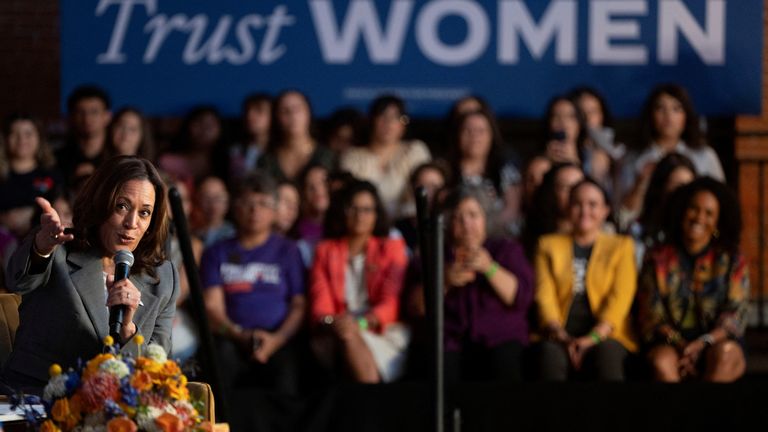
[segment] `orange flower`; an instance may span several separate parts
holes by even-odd
[[[176,376],[181,374],[181,371],[177,363],[171,360],[169,360],[164,363],[162,368],[161,373],[167,376]]]
[[[161,415],[155,419],[155,424],[164,432],[183,432],[184,428],[183,422],[176,416],[172,414],[166,412]]]
[[[86,376],[98,372],[101,364],[105,361],[116,358],[111,354],[100,354],[95,357],[92,360],[88,361],[85,373]]]
[[[136,368],[150,373],[158,373],[163,369],[163,365],[148,358],[144,357],[139,357],[136,361]]]
[[[107,424],[107,432],[136,432],[138,428],[136,424],[130,419],[127,417],[124,416],[120,417],[116,417],[110,420]]]
[[[80,422],[79,402],[79,398],[77,399],[76,406],[71,406],[70,401],[66,398],[61,398],[54,403],[51,411],[53,419],[60,424],[62,424],[66,430],[72,429],[74,427]],[[78,410],[73,410],[73,408],[78,408]]]
[[[137,370],[133,375],[130,380],[130,385],[138,391],[141,392],[150,390],[152,387],[152,379],[149,373],[142,370]]]
[[[40,428],[40,432],[61,432],[61,428],[60,430],[51,420],[46,420],[41,424]]]

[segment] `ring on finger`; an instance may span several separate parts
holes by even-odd
[[[53,234],[49,236],[51,237],[50,238],[54,240],[58,240],[59,236],[59,234]]]

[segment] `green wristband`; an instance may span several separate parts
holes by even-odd
[[[498,262],[494,261],[488,269],[484,273],[484,277],[485,275],[486,279],[490,279],[495,275],[498,270],[500,266]]]
[[[364,317],[359,317],[357,320],[357,322],[361,330],[366,330],[370,327],[369,326],[368,320]]]
[[[589,334],[590,338],[596,343],[594,344],[600,344],[602,341],[602,339],[597,332],[593,330]]]

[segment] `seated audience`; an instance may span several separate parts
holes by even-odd
[[[327,169],[321,165],[315,165],[307,168],[300,182],[301,202],[301,215],[296,225],[295,234],[306,267],[311,268],[316,245],[323,237],[323,226],[325,217],[330,205],[330,191],[328,178],[329,174]]]
[[[431,159],[429,151],[425,143],[419,140],[403,140],[409,120],[406,114],[404,101],[396,96],[386,95],[379,97],[372,102],[369,110],[370,134],[364,146],[351,148],[341,157],[340,164],[341,169],[348,171],[357,178],[367,180],[374,184],[377,188],[388,214],[394,219],[405,216],[401,210],[408,196],[406,189],[408,177],[414,168]]]
[[[187,114],[182,123],[179,133],[168,152],[164,153],[158,160],[158,165],[166,172],[174,177],[191,184],[208,175],[216,175],[222,178],[226,177],[227,157],[224,145],[226,141],[223,120],[215,106],[202,105],[194,108]]]
[[[481,186],[461,186],[447,197],[445,207],[448,214],[447,224],[449,234],[445,273],[445,351],[446,378],[450,383],[464,379],[485,379],[507,381],[519,381],[522,376],[522,350],[528,343],[528,310],[533,298],[533,272],[521,246],[513,241],[495,237],[496,230],[492,202]]]
[[[156,155],[156,151],[153,134],[148,119],[138,110],[131,107],[127,107],[118,111],[113,117],[108,129],[107,140],[104,154],[106,159],[118,155],[131,155],[138,156],[154,162]]]
[[[399,299],[407,263],[405,245],[402,239],[388,238],[389,228],[385,210],[374,185],[364,181],[353,181],[340,191],[342,215],[329,214],[326,220],[325,239],[318,244],[311,274],[310,296],[311,300],[310,314],[313,331],[312,347],[321,364],[330,370],[343,369],[354,381],[366,383],[389,382],[397,379],[404,371],[406,351],[409,341],[409,330],[398,321]]]
[[[229,191],[221,178],[214,176],[207,176],[200,181],[195,191],[190,217],[190,229],[195,236],[202,240],[204,246],[207,247],[221,240],[233,237],[235,233],[234,225],[226,218],[229,211],[230,203]]]
[[[680,188],[670,198],[666,242],[647,252],[639,283],[637,324],[655,380],[669,382],[694,379],[717,382],[732,382],[743,375],[746,365],[742,342],[746,325],[750,290],[747,264],[738,247],[741,224],[739,205],[733,193],[723,184],[706,176]]]
[[[569,209],[572,227],[571,233],[546,235],[540,239],[535,261],[536,273],[536,299],[543,340],[539,346],[539,376],[545,380],[563,381],[577,376],[589,379],[620,381],[625,379],[624,362],[629,353],[637,349],[630,317],[630,313],[636,289],[637,277],[631,237],[603,233],[602,228],[611,211],[607,194],[594,180],[587,178],[571,188]]]
[[[627,155],[621,175],[622,190],[624,191],[623,206],[627,211],[640,213],[643,198],[648,187],[655,165],[668,153],[677,152],[689,158],[694,164],[697,176],[709,176],[721,181],[725,180],[724,172],[717,154],[706,142],[700,127],[700,119],[686,90],[681,86],[674,84],[662,84],[653,89],[646,100],[639,121],[639,131],[634,150]]]
[[[313,123],[312,112],[309,100],[306,95],[297,90],[287,90],[278,95],[273,104],[270,131],[270,142],[266,153],[260,157],[257,166],[279,181],[285,179],[293,181],[297,180],[308,166],[318,164],[331,169],[334,163],[334,155],[331,150],[317,142],[313,134]]]
[[[457,118],[450,142],[450,165],[454,175],[453,184],[465,184],[482,186],[492,198],[496,208],[495,212],[503,229],[514,236],[519,234],[520,222],[521,176],[518,168],[513,161],[515,157],[510,154],[502,140],[495,117],[489,110],[482,110],[465,113]]]
[[[295,394],[298,390],[298,357],[295,337],[303,323],[305,311],[304,269],[298,249],[292,242],[273,232],[277,201],[277,187],[275,181],[262,173],[257,172],[241,180],[234,192],[233,211],[238,233],[235,238],[221,241],[206,249],[202,257],[201,272],[205,303],[212,328],[219,334],[219,350],[226,397],[232,397],[238,387],[265,387],[282,393]]]
[[[299,216],[300,206],[301,205],[299,191],[294,183],[286,180],[278,182],[277,193],[278,197],[276,209],[275,229],[280,234],[284,236],[290,235]]]
[[[272,99],[268,94],[256,93],[246,97],[242,104],[241,131],[241,139],[229,147],[229,179],[233,181],[243,177],[255,169],[259,159],[267,150],[270,134],[270,125],[272,121]]]
[[[2,127],[2,138],[0,138],[0,224],[19,239],[23,238],[31,227],[33,215],[36,209],[35,198],[50,193],[55,187],[63,187],[59,173],[55,168],[55,160],[52,152],[45,139],[40,123],[30,116],[23,114],[14,114],[6,119]]]
[[[107,129],[111,119],[111,102],[108,94],[101,88],[89,85],[85,85],[77,88],[71,93],[67,101],[67,105],[70,129],[65,145],[56,152],[56,160],[66,182],[72,186],[79,177],[92,174],[104,159],[104,154],[107,138]]]

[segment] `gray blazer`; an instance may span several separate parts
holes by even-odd
[[[50,364],[57,363],[65,370],[77,365],[78,358],[86,361],[104,350],[102,341],[108,334],[108,310],[101,257],[95,252],[69,252],[65,246],[56,248],[43,273],[29,275],[30,259],[34,235],[30,235],[21,243],[8,264],[6,279],[8,290],[22,295],[22,302],[19,308],[20,320],[12,353],[4,366],[4,375],[11,385],[17,376],[19,382],[47,382]],[[134,323],[147,342],[162,345],[170,355],[171,348],[171,330],[175,312],[175,304],[180,290],[177,270],[168,260],[156,268],[157,280],[145,275],[131,275],[129,279],[140,290],[143,306],[139,306],[134,316]],[[127,341],[122,351],[136,356],[136,345]]]

